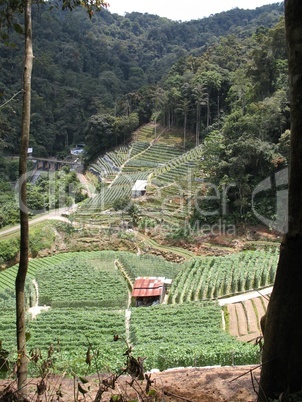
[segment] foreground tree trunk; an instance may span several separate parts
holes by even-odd
[[[26,277],[28,266],[29,234],[26,183],[27,167],[27,157],[29,140],[30,124],[31,92],[31,82],[33,58],[32,39],[31,4],[31,0],[26,0],[24,12],[25,22],[25,52],[23,78],[23,98],[21,142],[19,164],[19,196],[20,218],[20,262],[15,284],[16,292],[16,323],[17,337],[18,359],[17,371],[18,387],[19,392],[24,396],[26,395],[26,389],[28,365],[28,360],[26,352],[26,338],[25,315],[25,296],[24,294]]]
[[[285,14],[286,32],[288,47],[290,88],[291,92],[291,151],[289,175],[288,214],[288,231],[281,245],[280,255],[274,287],[269,304],[265,322],[263,360],[263,366],[261,372],[259,395],[258,401],[267,401],[271,398],[278,398],[282,394],[283,401],[290,394],[301,392],[302,386],[302,286],[302,4],[301,0],[285,0]]]

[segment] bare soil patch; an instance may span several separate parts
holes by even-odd
[[[256,388],[260,373],[260,369],[255,366],[235,366],[233,367],[191,368],[179,368],[156,373],[152,373],[151,378],[154,382],[151,388],[155,390],[158,397],[157,401],[166,402],[256,402],[256,394],[253,388],[253,381]],[[97,393],[99,381],[97,376],[89,377],[89,383],[83,385],[88,391],[85,397],[77,391],[77,384],[73,379],[50,376],[46,380],[46,390],[44,395],[41,395],[41,399],[37,399],[37,386],[38,380],[31,380],[29,387],[31,392],[30,401],[45,400],[61,401],[68,402],[75,401],[94,400]],[[122,395],[128,398],[128,402],[132,398],[137,398],[137,394],[129,384],[131,380],[131,376],[121,376],[117,381],[115,391],[103,393],[101,401],[109,402],[113,393]],[[133,383],[136,389],[145,389],[146,381],[140,381]],[[0,401],[1,399],[1,393],[8,384],[8,382],[0,381]],[[103,375],[101,380],[107,377]]]

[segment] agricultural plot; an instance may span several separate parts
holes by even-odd
[[[14,290],[15,288],[15,281],[17,273],[18,267],[17,265],[9,268],[5,270],[0,272],[0,292],[5,289],[9,289]],[[70,258],[71,254],[69,252],[65,254],[61,254],[53,257],[45,257],[43,260],[43,265],[48,265],[48,264],[52,265],[57,261],[61,262]],[[41,260],[38,259],[34,259],[29,262],[27,278],[31,280],[35,278],[36,269],[37,270],[41,264]]]
[[[160,127],[156,130],[161,134],[157,137],[156,141],[158,144],[163,143],[168,145],[175,146],[183,148],[183,130],[181,129],[176,129],[175,126],[170,130],[168,130],[164,127]]]
[[[147,149],[127,161],[125,165],[127,169],[135,167],[136,168],[145,169],[156,168],[161,164],[165,164],[170,160],[180,155],[182,151],[177,148],[162,144],[153,144],[155,145],[150,145]]]
[[[144,203],[140,204],[141,215],[153,219],[157,224],[161,224],[162,233],[166,233],[167,236],[173,234],[173,231],[185,226],[186,219],[191,212],[192,208],[192,202],[191,195],[187,195],[187,189],[189,186],[189,182],[185,180],[184,186],[177,185],[174,181],[170,184],[165,186],[161,186],[162,183],[158,183],[158,187],[154,186],[154,180],[152,180],[153,185],[148,185],[147,190],[147,196]]]
[[[86,205],[90,210],[91,214],[111,208],[116,200],[131,196],[131,190],[136,180],[143,179],[141,180],[150,179],[150,183],[159,188],[159,189],[168,185],[175,184],[176,187],[169,190],[173,199],[178,196],[180,185],[185,192],[192,191],[192,176],[188,181],[187,176],[197,167],[202,155],[202,150],[201,146],[185,152],[169,140],[169,145],[164,142],[152,142],[154,139],[154,127],[149,125],[144,127],[134,134],[135,140],[130,147],[122,147],[113,152],[109,152],[92,164],[90,168],[93,173],[96,174],[103,183],[110,183],[110,186],[103,186],[99,194],[91,200],[87,201]],[[166,210],[163,214],[167,217],[171,215],[168,204]],[[173,208],[173,201],[170,206],[175,214],[179,213],[179,208]],[[79,212],[79,219],[82,214]],[[94,212],[91,208],[95,208]]]
[[[125,337],[125,317],[124,310],[113,310],[93,308],[65,309],[61,309],[54,308],[37,316],[36,319],[30,322],[29,329],[32,335],[30,340],[29,347],[37,347],[44,351],[44,355],[51,344],[53,344],[56,351],[54,358],[56,369],[62,371],[71,370],[77,373],[92,373],[98,371],[107,372],[122,367],[124,360],[123,353],[125,350],[125,344],[113,341],[114,334],[118,334],[122,337]],[[93,357],[90,367],[85,362],[87,349],[90,344]]]
[[[163,188],[159,188],[156,192],[156,195],[161,202],[161,213],[164,220],[171,220],[171,222],[176,224],[185,219],[190,213],[191,207],[190,201],[184,195],[185,187],[182,187],[173,182],[172,184]],[[187,185],[187,183],[184,184]]]
[[[163,185],[167,183],[171,183],[180,178],[186,177],[191,169],[197,167],[197,162],[201,160],[203,153],[202,147],[201,145],[197,147],[182,154],[177,157],[173,158],[164,165],[159,167],[153,171],[152,176],[152,182],[157,183]]]
[[[40,305],[50,304],[51,308],[47,312],[43,312],[33,320],[28,316],[28,328],[31,336],[27,347],[41,349],[43,358],[47,358],[47,351],[51,344],[54,349],[53,361],[56,370],[71,370],[82,375],[93,372],[114,370],[121,367],[124,361],[123,354],[126,346],[124,342],[113,342],[113,335],[118,334],[121,339],[125,339],[126,331],[125,309],[128,303],[128,289],[127,282],[114,263],[117,259],[131,280],[138,276],[163,276],[174,279],[169,295],[169,302],[174,304],[159,305],[146,308],[131,308],[130,331],[130,339],[135,356],[146,356],[146,369],[156,368],[163,369],[179,366],[199,366],[219,364],[223,365],[259,363],[259,350],[252,345],[237,341],[235,337],[255,335],[258,327],[257,321],[262,313],[258,301],[248,301],[238,304],[234,311],[229,310],[229,329],[233,337],[222,330],[221,309],[215,302],[201,302],[200,298],[214,298],[247,290],[256,286],[261,287],[272,282],[278,252],[245,252],[224,257],[195,258],[184,264],[171,263],[155,256],[145,255],[139,256],[124,252],[102,251],[62,254],[42,259],[37,259],[30,262],[30,269],[39,286]],[[15,312],[13,298],[15,294],[8,283],[0,291],[1,314],[0,327],[0,338],[5,349],[15,352]],[[85,363],[86,352],[90,344],[93,357],[91,367]],[[237,328],[238,334],[232,332],[231,328]],[[4,272],[13,272],[16,268],[11,268]]]
[[[135,278],[139,276],[156,276],[169,278],[174,279],[180,270],[182,265],[175,263],[166,261],[164,258],[150,255],[142,255],[138,256],[130,253],[119,253],[118,258],[119,262],[121,263],[129,278],[134,282]]]
[[[116,333],[125,338],[125,317],[124,310],[115,310],[94,308],[76,309],[52,308],[40,314],[33,320],[27,320],[27,330],[30,336],[27,346],[29,354],[34,350],[40,349],[43,360],[47,359],[49,349],[54,350],[51,357],[53,368],[57,372],[64,372],[85,375],[90,373],[115,371],[123,366],[124,362],[123,354],[126,348],[125,344],[121,342],[114,342],[113,338]],[[1,312],[0,329],[0,338],[5,349],[11,351],[12,355],[16,352],[15,335],[15,310],[5,310]],[[30,375],[38,374],[38,366],[31,362],[29,367]],[[90,345],[92,360],[90,366],[86,362],[86,352]]]
[[[192,165],[188,163],[184,163],[177,166],[170,167],[165,170],[165,172],[163,169],[162,173],[156,175],[155,172],[152,176],[152,184],[154,184],[160,187],[169,184],[179,181],[180,178],[185,178],[189,173],[192,168]]]
[[[14,293],[6,294],[6,302],[7,300],[6,306],[2,304],[1,308],[0,331],[0,340],[2,340],[2,345],[4,349],[13,353],[16,351],[16,345],[15,341],[16,337],[16,320],[14,300]],[[4,291],[0,291],[0,298],[4,297]]]
[[[100,193],[95,197],[91,199],[85,204],[85,208],[90,210],[90,216],[94,209],[99,212],[107,209],[111,208],[116,200],[123,198],[127,198],[131,197],[131,186],[126,184],[122,185],[117,184],[111,187],[102,187]]]
[[[115,267],[114,262],[117,255],[113,252],[96,253],[89,254],[89,258],[83,258],[75,253],[75,255],[67,261],[49,266],[40,267],[36,274],[36,278],[39,288],[39,301],[41,305],[49,305],[53,307],[100,307],[109,307],[122,308],[127,306],[128,293],[123,278]]]
[[[189,366],[203,366],[219,364],[223,365],[259,363],[259,351],[253,345],[240,343],[234,338],[224,332],[221,327],[221,309],[213,303],[201,303],[197,302],[171,306],[167,305],[155,306],[147,308],[132,308],[130,334],[135,354],[146,357],[145,365],[148,369],[153,368],[166,369],[170,367]]]
[[[123,173],[116,177],[116,178],[110,187],[118,186],[129,186],[131,190],[137,179],[138,180],[146,180],[149,174],[148,170],[147,172]]]
[[[127,290],[123,278],[116,269],[114,264],[117,254],[112,251],[65,253],[41,259],[34,259],[29,262],[28,275],[28,283],[36,278],[39,288],[39,303],[42,305],[50,305],[64,307],[104,306],[109,307],[125,307],[127,302]],[[13,266],[0,273],[0,306],[7,307],[11,306],[12,298],[14,295],[14,282],[16,277],[18,266]],[[111,298],[113,293],[116,298]]]
[[[150,143],[149,142],[141,141],[138,140],[134,142],[131,147],[130,155],[129,159],[132,158],[133,158],[138,154],[145,151],[150,145]]]
[[[120,170],[120,166],[128,160],[130,153],[130,149],[124,146],[120,146],[117,150],[108,152],[102,157],[98,158],[96,162],[92,164],[90,170],[97,174],[102,178],[106,178],[108,176],[115,176]]]
[[[155,131],[155,126],[150,124],[146,124],[135,131],[134,135],[134,139],[137,141],[150,143],[151,141],[155,139],[156,129]]]
[[[95,208],[99,211],[102,211],[111,208],[116,200],[123,198],[130,198],[132,194],[131,190],[136,180],[142,180],[147,179],[149,172],[138,172],[134,173],[123,173],[117,176],[109,187],[102,187],[100,193],[95,197],[89,200],[86,204],[86,208],[90,209],[91,214],[91,209]]]
[[[227,323],[228,321],[228,332],[233,336],[243,341],[250,341],[254,340],[261,335],[260,320],[261,318],[266,312],[269,299],[270,298],[261,296],[248,300],[227,305],[226,307],[228,316]]]
[[[222,257],[215,257],[197,258],[192,260],[185,264],[183,269],[178,275],[173,282],[169,296],[169,303],[181,303],[190,301],[207,300],[232,295],[259,288],[271,285],[274,279],[278,260],[278,249],[270,252],[260,251],[249,251]]]

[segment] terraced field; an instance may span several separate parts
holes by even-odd
[[[261,335],[260,318],[265,314],[267,307],[268,303],[268,299],[264,297],[257,298],[229,305],[228,310],[230,321],[229,331],[231,335],[237,337],[243,341],[250,341],[255,339]]]
[[[179,135],[163,132],[159,129],[156,134],[154,125],[150,124],[138,130],[134,135],[134,140],[129,147],[121,147],[98,158],[90,167],[90,171],[96,175],[102,184],[99,192],[94,198],[89,200],[84,208],[80,209],[75,216],[75,220],[81,221],[83,210],[89,210],[91,216],[110,209],[118,199],[131,197],[131,189],[137,180],[148,180],[147,193],[144,204],[140,206],[143,216],[147,210],[152,209],[151,213],[156,220],[159,215],[161,221],[174,224],[182,223],[190,211],[192,206],[191,198],[198,192],[199,183],[195,179],[194,171],[198,170],[200,176],[199,164],[203,156],[203,150],[201,146],[192,149],[185,152],[181,146]],[[159,214],[157,214],[154,199],[160,200]]]
[[[224,313],[226,317],[227,325],[227,329],[230,334],[240,340],[246,342],[250,342],[255,341],[258,337],[262,336],[262,333],[260,325],[260,319],[266,312],[269,300],[269,293],[262,296],[259,293],[258,297],[254,297],[231,303],[225,305]]]
[[[218,302],[224,304],[225,297],[252,289],[255,284],[262,287],[270,285],[273,278],[272,266],[277,253],[272,250],[265,253],[258,251],[223,257],[223,267],[221,257],[202,257],[180,264],[172,263],[155,256],[138,256],[130,253],[109,251],[69,253],[43,259],[32,260],[29,265],[30,278],[38,282],[40,304],[47,304],[52,307],[32,321],[28,315],[28,328],[31,335],[28,346],[41,349],[42,356],[46,356],[51,344],[55,350],[56,368],[79,373],[95,372],[96,366],[86,367],[85,356],[89,344],[95,351],[102,350],[102,355],[98,355],[97,367],[102,370],[114,370],[122,365],[125,342],[112,343],[114,335],[118,334],[121,339],[129,339],[136,353],[147,356],[146,367],[164,369],[172,366],[259,363],[259,350],[250,343],[242,343],[237,340],[250,341],[259,335],[259,319],[264,313],[267,303],[267,299],[258,297],[228,304],[224,308],[227,333],[223,330],[222,311]],[[148,308],[129,307],[129,286],[137,276],[169,276],[174,283],[169,291],[168,303]],[[1,309],[0,336],[6,349],[14,350],[14,327],[15,317],[13,284],[16,273],[16,266],[0,273],[0,303]]]

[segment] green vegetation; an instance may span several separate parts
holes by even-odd
[[[41,172],[33,183],[29,181],[27,185],[27,203],[29,210],[29,215],[32,216],[56,208],[71,206],[82,201],[87,198],[87,194],[83,190],[78,178],[76,172],[72,171],[67,167],[63,167],[60,171],[54,172]],[[17,204],[18,197],[17,188],[12,189],[12,186],[8,182],[0,181],[0,189],[3,189],[0,193],[0,228],[11,225],[16,225],[19,221],[19,212]],[[5,173],[12,162],[4,158],[3,165],[7,169],[3,171],[4,176],[2,180],[6,177],[10,182],[10,176]],[[28,168],[30,176],[34,176],[32,166]],[[18,169],[14,162],[14,169]],[[14,181],[17,179],[14,176]]]
[[[237,9],[198,21],[179,23],[147,14],[131,13],[123,17],[104,11],[88,20],[81,10],[66,14],[55,8],[49,13],[49,4],[34,10],[35,67],[33,76],[31,142],[35,156],[66,158],[75,144],[85,143],[83,164],[95,177],[96,196],[85,201],[86,195],[74,172],[64,169],[51,177],[43,174],[28,186],[28,206],[32,213],[80,203],[78,210],[70,215],[73,225],[64,223],[35,226],[30,233],[31,256],[36,257],[43,248],[52,251],[55,239],[74,234],[72,249],[100,247],[100,237],[108,233],[108,248],[115,227],[121,242],[115,248],[124,248],[123,239],[128,241],[126,249],[147,253],[152,248],[188,259],[184,264],[176,264],[151,255],[135,255],[120,251],[66,253],[30,261],[26,289],[26,305],[47,304],[51,308],[32,319],[28,314],[29,348],[40,348],[45,359],[52,344],[54,368],[83,374],[116,369],[123,364],[124,342],[112,342],[117,333],[122,340],[129,336],[136,353],[147,357],[146,367],[163,369],[173,366],[259,363],[258,352],[253,346],[237,342],[221,330],[221,310],[212,300],[273,284],[278,251],[248,251],[223,257],[192,257],[193,251],[176,249],[181,241],[203,246],[206,225],[255,223],[252,205],[252,194],[258,183],[287,166],[290,134],[287,77],[287,62],[282,4],[277,4],[247,11]],[[9,155],[18,153],[21,109],[18,97],[22,39],[13,34],[10,38],[16,45],[9,47],[1,43],[0,118],[0,228],[18,222],[18,211],[12,185],[17,179],[17,160]],[[174,280],[168,296],[168,304],[139,309],[131,308],[130,332],[125,324],[125,311],[130,304],[128,290],[136,276],[166,276]],[[17,266],[0,272],[0,337],[5,348],[14,351],[15,323],[14,288]],[[268,194],[258,193],[253,206],[261,214],[274,220],[275,213],[274,188]],[[0,242],[0,265],[16,260],[20,240],[8,236]],[[138,179],[147,180],[147,195],[131,201],[131,188]],[[92,366],[86,365],[85,358],[88,346],[94,355]],[[129,222],[141,232],[121,231]],[[87,241],[84,247],[76,242],[82,237]],[[38,282],[39,294],[34,290],[33,279]]]
[[[204,186],[195,180],[203,180],[216,186],[220,192],[227,188],[227,219],[233,223],[255,223],[251,202],[254,187],[261,181],[287,165],[289,142],[289,117],[287,75],[287,62],[282,3],[249,10],[236,9],[197,21],[178,23],[154,16],[131,13],[124,18],[104,10],[88,21],[81,9],[67,15],[55,8],[50,13],[46,4],[34,12],[35,54],[39,63],[35,66],[33,81],[31,140],[35,155],[64,157],[68,155],[71,147],[78,143],[85,143],[84,165],[98,176],[101,191],[88,206],[98,212],[112,207],[117,198],[129,197],[131,186],[137,178],[146,179],[155,196],[141,209],[141,216],[157,208],[156,201],[163,197],[164,219],[170,226],[189,216],[192,223],[214,223],[225,214],[221,207],[215,217],[202,213],[213,210],[213,204],[201,197],[212,196],[213,188]],[[11,40],[18,45],[11,49],[0,44],[3,55],[2,95],[5,101],[18,91],[19,39],[12,34]],[[0,154],[6,155],[18,149],[17,129],[21,115],[18,99],[14,98],[9,106],[0,110],[1,127],[6,127]],[[85,196],[80,190],[73,194],[53,194],[45,199],[48,189],[38,182],[36,186],[30,186],[29,200],[34,211],[60,204],[70,205],[72,197],[79,203]],[[258,193],[254,200],[254,206],[261,215],[274,219],[273,189],[269,194]],[[7,213],[4,207],[2,215],[12,217],[3,224],[13,223],[15,213]],[[6,168],[5,177],[12,176],[11,169]],[[62,37],[67,47],[62,50],[61,43]],[[6,209],[12,204],[7,200]],[[181,203],[185,208],[176,207]]]
[[[166,305],[132,309],[131,320],[131,340],[136,354],[146,356],[146,367],[163,369],[181,366],[195,366],[243,364],[259,363],[259,351],[253,345],[240,343],[224,332],[221,328],[221,309],[213,303],[187,303],[182,305]]]
[[[87,307],[77,309],[53,308],[40,314],[33,320],[27,322],[28,331],[31,335],[28,344],[29,351],[39,349],[43,359],[47,360],[49,347],[53,348],[54,353],[52,357],[54,369],[59,372],[75,373],[85,375],[88,373],[94,373],[99,370],[103,372],[114,371],[123,366],[123,354],[126,345],[119,342],[113,342],[113,337],[117,333],[123,336],[125,331],[125,316],[123,310],[112,310]],[[15,311],[6,309],[1,316],[0,331],[2,340],[6,350],[15,351],[14,337],[15,333],[14,325],[15,319]],[[91,367],[86,364],[86,352],[90,344],[92,347],[91,353],[93,356]],[[30,369],[32,374],[38,374],[38,370],[32,362]]]
[[[17,205],[17,201],[18,199],[16,190],[15,185],[18,175],[18,158],[10,157],[12,158],[4,158],[3,154],[5,146],[3,150],[4,143],[2,141],[2,137],[0,133],[0,228],[16,224],[19,220],[19,211]],[[31,161],[28,161],[27,166],[29,171],[32,169],[33,165]],[[0,110],[0,117],[1,115],[1,108]],[[1,116],[0,121],[1,123]],[[0,45],[1,48],[1,42]],[[0,97],[1,100],[1,94]],[[1,133],[1,127],[0,130]]]
[[[43,305],[49,305],[53,307],[106,307],[125,308],[127,304],[127,290],[123,279],[114,264],[116,256],[114,252],[102,252],[89,254],[71,255],[69,259],[49,266],[40,267],[35,275],[40,289],[39,296],[39,302]]]
[[[142,255],[138,256],[133,254],[127,253],[118,253],[118,260],[122,265],[129,278],[134,282],[135,278],[139,276],[160,276],[172,279],[176,277],[178,273],[181,269],[181,265],[176,263],[166,261],[164,258],[150,255]]]
[[[125,345],[113,341],[114,335],[118,333],[123,336],[125,332],[125,316],[123,310],[114,310],[90,308],[89,307],[76,309],[54,308],[40,315],[29,324],[29,330],[32,334],[31,341],[29,346],[37,347],[45,351],[52,343],[56,349],[55,362],[56,369],[62,372],[66,370],[84,374],[89,373],[95,373],[98,369],[106,372],[115,370],[123,366],[123,353],[125,349]],[[91,352],[94,356],[91,367],[85,363],[86,353],[89,345],[93,346]],[[98,357],[96,351],[100,351]]]
[[[61,238],[64,235],[70,235],[74,232],[74,228],[67,222],[55,221],[49,221],[45,222],[38,222],[31,226],[30,227],[30,234],[29,249],[31,257],[36,257],[40,251],[47,249],[47,250],[51,250],[54,244],[56,237],[60,234]],[[19,230],[16,230],[17,233],[11,234],[5,236],[3,235],[0,241],[0,264],[11,266],[16,262],[19,254]]]
[[[1,240],[0,243],[0,264],[4,263],[5,262],[14,261],[17,254],[18,254],[19,250],[19,239],[15,237],[14,238]]]
[[[33,8],[33,34],[36,60],[33,77],[31,141],[35,156],[67,155],[70,145],[82,142],[87,135],[87,148],[90,153],[88,161],[117,144],[128,140],[129,115],[140,125],[149,121],[153,112],[160,114],[164,99],[169,105],[166,115],[167,123],[172,124],[185,113],[184,104],[177,113],[171,113],[171,107],[175,108],[179,94],[175,82],[182,83],[179,77],[164,78],[177,61],[202,55],[210,46],[231,33],[245,39],[257,30],[262,30],[275,25],[283,12],[283,6],[279,4],[270,5],[251,10],[235,9],[199,20],[181,23],[172,21],[154,15],[132,12],[123,17],[105,10],[94,14],[91,20],[87,18],[85,10],[78,9],[71,13],[67,13],[55,7],[50,11],[48,3]],[[16,45],[10,48],[1,42],[1,96],[4,103],[20,90],[19,79],[21,71],[22,38],[11,32],[8,40]],[[17,95],[0,113],[0,136],[5,139],[6,153],[15,154],[18,150],[18,129],[21,117],[20,102],[21,95]],[[238,59],[245,45],[233,43],[225,53],[228,57],[223,68],[239,66]],[[215,91],[217,73],[211,74],[213,83],[210,100],[212,113],[216,107]],[[163,94],[156,86],[162,81],[169,90],[169,94]],[[197,115],[191,110],[190,120],[194,126]],[[192,74],[196,72],[196,64],[193,59]],[[228,83],[224,73],[223,85]],[[224,89],[221,93],[227,94]]]
[[[192,259],[188,262],[174,280],[169,295],[169,303],[178,303],[219,298],[245,292],[251,290],[269,286],[273,283],[276,271],[279,253],[277,248],[272,251],[247,251],[223,257],[205,257]]]
[[[30,183],[28,185],[28,206],[32,214],[36,214],[56,208],[71,206],[75,203],[79,203],[85,199],[87,195],[83,193],[83,189],[75,171],[70,171],[69,167],[63,167],[60,171],[45,173],[43,171],[34,184]]]
[[[39,292],[39,304],[51,306],[49,310],[42,312],[33,320],[28,313],[29,349],[41,349],[42,356],[46,358],[50,345],[54,352],[52,357],[55,370],[72,370],[79,374],[93,373],[97,370],[106,371],[118,369],[123,365],[123,353],[127,344],[123,342],[113,342],[113,336],[118,335],[121,340],[126,340],[127,332],[125,310],[127,306],[128,285],[126,277],[132,282],[137,276],[165,276],[174,280],[172,287],[169,291],[169,299],[172,305],[166,304],[145,308],[131,308],[130,331],[130,340],[136,355],[146,356],[146,367],[164,369],[175,366],[208,365],[219,365],[259,363],[258,349],[251,345],[238,342],[223,331],[221,327],[221,308],[213,301],[205,302],[197,301],[204,297],[213,298],[246,290],[256,286],[260,287],[272,283],[274,272],[273,267],[276,256],[275,252],[248,251],[224,257],[209,257],[197,258],[183,264],[170,263],[159,257],[148,255],[139,256],[124,252],[102,251],[59,254],[57,256],[31,260],[29,266],[27,292],[32,295],[29,304],[33,305],[35,301],[34,288],[31,283],[32,279],[37,279]],[[14,323],[15,319],[14,298],[14,281],[17,267],[12,267],[0,273],[0,306],[2,312],[0,326],[1,338],[6,349],[14,351]],[[85,363],[86,351],[89,346],[94,357],[90,367]]]

